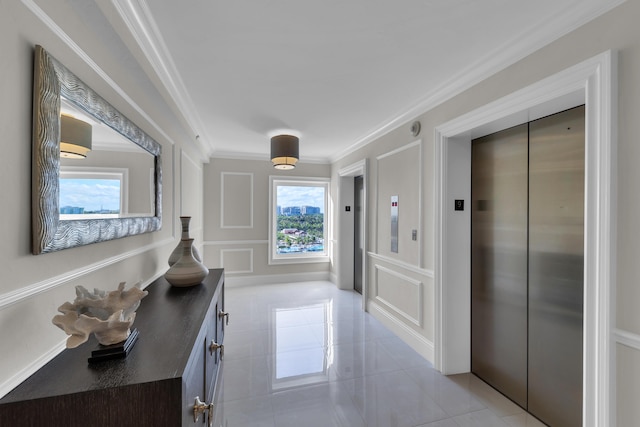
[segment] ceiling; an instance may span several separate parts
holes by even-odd
[[[270,136],[285,130],[300,136],[300,162],[331,162],[398,126],[413,120],[418,115],[608,10],[619,2],[608,0],[451,0],[272,0],[252,1],[190,0],[186,2],[171,0],[111,0],[119,15],[156,74],[152,80],[159,81],[205,156],[245,158],[268,158]]]

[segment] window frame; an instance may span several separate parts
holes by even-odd
[[[311,263],[330,262],[329,247],[329,222],[330,214],[329,210],[330,204],[330,178],[314,177],[296,177],[270,176],[269,197],[269,246],[268,253],[269,257],[268,261],[269,265],[288,264]],[[323,224],[323,233],[324,245],[323,252],[306,252],[282,254],[277,254],[277,215],[276,211],[277,207],[277,186],[324,187]]]

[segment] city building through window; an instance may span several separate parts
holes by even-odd
[[[325,179],[309,178],[293,178],[271,177],[271,222],[272,230],[270,238],[270,263],[307,262],[315,262],[328,260],[327,236],[328,200],[329,181]]]

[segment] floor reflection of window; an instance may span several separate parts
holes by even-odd
[[[332,363],[332,358],[328,357],[327,349],[331,346],[332,301],[302,307],[280,308],[273,308],[273,346],[274,350],[272,382],[273,389],[277,390],[324,382],[328,382],[328,369]]]

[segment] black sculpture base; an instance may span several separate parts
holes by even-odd
[[[92,351],[91,356],[88,360],[89,363],[93,363],[108,360],[126,358],[129,353],[137,341],[139,333],[137,329],[133,329],[130,333],[129,337],[124,341],[114,344],[105,346],[100,344],[96,350]]]

